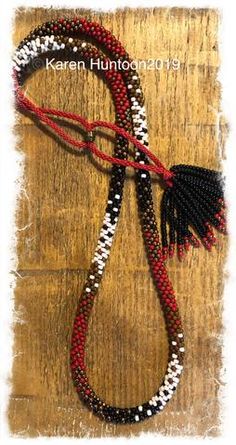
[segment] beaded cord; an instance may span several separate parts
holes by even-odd
[[[161,240],[164,260],[173,256],[176,245],[179,260],[181,260],[189,249],[190,243],[194,247],[200,247],[199,238],[203,246],[209,250],[217,243],[212,228],[226,234],[225,204],[223,190],[223,183],[221,174],[200,167],[179,165],[172,167],[168,172],[174,172],[174,187],[164,192],[161,215]],[[75,37],[85,36],[108,52],[112,61],[133,62],[122,45],[112,33],[96,22],[76,17],[72,19],[63,18],[44,23],[33,31],[21,42],[15,55],[15,71],[19,72],[23,65],[27,65],[27,55],[33,59],[36,54],[45,53],[49,50],[54,52],[65,48],[76,56],[77,49],[73,42]],[[132,103],[130,109],[136,110],[133,129],[135,137],[148,147],[147,127],[142,126],[141,131],[137,122],[141,119],[146,121],[142,90],[137,72],[130,68],[122,72],[123,77]],[[121,107],[118,121],[118,125],[125,120],[127,111]],[[146,165],[148,161],[138,149],[135,158]],[[200,203],[197,196],[200,188],[203,196]],[[86,42],[84,42],[84,51],[86,54]],[[108,62],[108,58],[104,57],[104,62]],[[39,60],[35,60],[35,69]],[[212,211],[211,203],[213,203],[214,213]],[[149,174],[146,182],[150,182]]]
[[[159,238],[153,206],[150,173],[141,169],[136,171],[136,186],[141,225],[152,274],[157,288],[165,320],[169,345],[169,356],[166,372],[160,387],[149,400],[139,405],[129,408],[109,406],[95,392],[89,383],[85,359],[85,347],[89,318],[110,251],[120,212],[125,175],[125,166],[113,165],[111,175],[108,198],[105,214],[96,249],[83,291],[79,301],[72,334],[71,357],[71,365],[72,377],[77,391],[82,399],[91,410],[103,419],[110,422],[121,423],[139,422],[161,411],[174,394],[183,369],[184,341],[182,325],[174,292],[165,267],[165,257]],[[14,69],[19,85],[22,85],[29,72],[28,67],[34,68],[34,60],[51,52],[58,55],[62,53],[67,57],[74,57],[88,61],[92,58],[96,60],[131,60],[119,41],[109,32],[97,23],[81,18],[62,19],[45,23],[29,34],[20,44],[16,51],[14,59]],[[134,135],[144,146],[148,148],[148,134],[143,95],[138,74],[134,70],[120,71],[109,69],[103,72],[106,82],[111,90],[116,112],[116,124]],[[176,234],[178,243],[181,248],[183,244],[187,249],[189,240],[195,244],[197,240],[189,230],[185,210],[188,209],[185,196],[186,189],[192,198],[192,188],[186,187],[181,195],[181,185],[179,190],[168,186],[163,196],[161,213],[162,217],[161,233],[163,246],[172,252]],[[173,173],[173,181],[177,184],[182,175],[185,182],[198,187],[199,181],[202,185],[202,190],[208,190],[210,199],[214,193],[217,203],[212,211],[220,212],[219,205],[223,207],[223,196],[214,175],[207,172],[208,181],[202,169],[191,166],[176,166],[171,169]],[[127,159],[128,153],[127,139],[117,134],[113,157],[120,159]],[[206,211],[201,204],[201,194],[199,194],[199,207],[203,216],[194,226],[201,230],[201,235],[205,236],[206,223],[204,216]],[[135,160],[141,165],[148,164],[148,157],[136,147]],[[78,40],[83,36],[88,38],[102,47],[104,51],[110,55],[110,59],[102,53],[100,49],[93,47],[90,43]],[[213,214],[210,222],[223,227],[225,222],[221,213],[218,220]],[[170,246],[168,243],[167,221],[169,225]],[[212,234],[210,224],[206,229]],[[193,174],[188,177],[189,167]],[[218,185],[212,188],[212,181]],[[178,205],[176,214],[176,202]]]

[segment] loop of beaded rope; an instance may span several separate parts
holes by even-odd
[[[99,121],[89,122],[81,116],[77,114],[65,112],[63,111],[39,107],[27,98],[23,92],[22,92],[17,84],[15,89],[17,102],[19,106],[32,112],[43,122],[52,128],[60,137],[60,138],[74,147],[82,149],[87,148],[88,149],[101,159],[111,163],[127,167],[129,166],[137,169],[155,172],[156,173],[161,176],[168,186],[172,186],[171,179],[174,175],[174,173],[166,169],[157,157],[134,137],[122,128],[115,124],[103,121]],[[112,130],[132,143],[149,158],[154,162],[154,165],[146,164],[140,164],[140,163],[124,159],[115,158],[104,153],[96,147],[94,143],[95,135],[94,130],[98,128],[104,128]],[[61,117],[77,121],[86,129],[86,142],[79,142],[65,132],[51,119],[45,115],[52,115],[57,117]]]
[[[173,289],[168,277],[162,254],[154,211],[152,197],[150,174],[142,169],[136,170],[136,187],[138,204],[144,240],[152,273],[158,292],[165,320],[169,345],[169,357],[165,375],[160,386],[149,400],[129,408],[112,406],[104,402],[96,393],[89,383],[86,362],[86,353],[85,348],[90,316],[93,305],[111,248],[120,212],[125,176],[125,166],[113,165],[112,169],[106,210],[97,246],[82,294],[79,300],[72,333],[71,356],[71,366],[72,376],[77,392],[89,408],[104,420],[117,423],[127,423],[138,422],[161,412],[176,390],[183,367],[184,343],[182,325]],[[72,20],[62,19],[46,23],[40,26],[21,42],[15,54],[14,59],[15,63],[14,67],[19,85],[23,84],[27,73],[28,65],[36,58],[51,51],[68,55],[73,55],[87,61],[92,57],[96,59],[110,60],[98,49],[87,43],[79,40],[82,35],[90,38],[110,54],[111,61],[119,59],[130,61],[128,54],[112,34],[97,23],[88,21],[82,18],[76,18]],[[131,69],[123,72],[118,72],[112,69],[104,72],[104,77],[110,87],[116,110],[116,125],[130,134],[131,130],[136,138],[143,146],[148,147],[147,127],[143,97],[138,74]],[[128,140],[118,133],[113,157],[126,160],[128,155]],[[147,155],[136,146],[135,161],[143,166],[148,165]]]

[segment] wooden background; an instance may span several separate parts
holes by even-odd
[[[222,334],[222,307],[223,267],[227,241],[221,236],[214,252],[210,254],[202,249],[190,252],[187,259],[181,264],[175,259],[168,262],[168,270],[177,295],[186,335],[186,354],[185,369],[178,391],[163,413],[137,425],[117,426],[104,423],[89,412],[80,402],[71,381],[69,367],[69,351],[72,325],[77,303],[96,244],[105,208],[109,177],[109,167],[104,166],[103,172],[85,155],[77,156],[68,152],[61,144],[39,128],[28,118],[17,115],[16,132],[20,139],[18,147],[23,154],[24,169],[21,194],[18,201],[17,220],[17,245],[18,267],[16,272],[14,341],[14,358],[11,394],[8,413],[11,432],[23,436],[53,435],[87,437],[139,435],[142,431],[156,432],[168,435],[218,435],[220,428],[219,404]],[[182,67],[177,71],[170,70],[154,71],[140,70],[141,81],[145,93],[151,148],[167,166],[183,162],[219,169],[222,153],[218,152],[226,133],[226,124],[220,116],[220,86],[217,80],[219,61],[217,38],[219,16],[217,10],[163,9],[126,9],[111,13],[96,13],[86,10],[69,11],[37,8],[17,11],[15,18],[14,39],[15,45],[38,24],[48,19],[74,13],[94,18],[112,31],[122,42],[134,59],[179,57]],[[91,382],[98,393],[109,402],[126,406],[144,401],[157,389],[165,369],[167,357],[167,342],[159,303],[149,271],[139,225],[132,172],[126,181],[122,211],[111,255],[91,319],[88,343],[88,365]],[[58,72],[39,70],[26,83],[29,96],[41,104],[79,113],[90,119],[114,120],[114,109],[109,92],[102,82],[92,72]],[[153,191],[157,217],[159,216],[160,188],[154,183]],[[112,142],[101,138],[100,145],[106,152],[112,153]],[[74,128],[70,133],[81,136]]]

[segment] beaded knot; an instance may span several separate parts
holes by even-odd
[[[85,134],[85,138],[84,138],[86,142],[94,142],[95,138],[95,132],[93,130],[90,130]]]

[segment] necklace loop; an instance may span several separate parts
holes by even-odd
[[[179,165],[167,170],[160,161],[148,148],[148,135],[146,115],[142,90],[138,73],[132,69],[130,62],[128,70],[115,71],[112,67],[104,72],[104,78],[110,89],[115,107],[116,119],[114,124],[102,121],[89,122],[81,116],[71,113],[39,107],[31,102],[21,90],[28,69],[35,59],[51,52],[68,56],[75,55],[88,63],[91,59],[111,61],[116,60],[131,62],[130,57],[120,42],[108,31],[98,23],[82,18],[54,20],[39,26],[24,39],[16,50],[14,58],[14,76],[17,104],[34,114],[65,141],[77,148],[89,148],[95,155],[113,164],[111,174],[107,203],[98,241],[84,287],[79,300],[72,331],[70,363],[73,382],[80,397],[93,412],[108,422],[123,423],[139,422],[162,411],[176,391],[183,369],[184,351],[184,335],[176,297],[165,266],[165,260],[168,254],[172,255],[176,241],[180,259],[191,243],[198,246],[198,241],[189,229],[190,224],[208,249],[215,243],[211,226],[225,232],[224,202],[222,189],[217,172],[194,166]],[[166,370],[160,385],[150,399],[138,405],[127,408],[109,405],[99,397],[89,383],[86,361],[86,341],[91,313],[110,253],[121,210],[125,177],[125,169],[129,165],[136,169],[135,173],[137,200],[143,237],[152,274],[163,313],[169,344],[169,352]],[[168,186],[163,195],[161,206],[161,224],[162,246],[159,237],[152,195],[150,171],[160,174]],[[101,152],[95,144],[95,130],[99,127],[110,129],[117,133],[113,156]],[[81,142],[75,140],[50,118],[49,115],[71,119],[80,123],[86,131],[85,141]],[[128,147],[130,141],[135,147],[135,161],[128,160]],[[87,42],[81,42],[81,36],[91,40],[98,48]]]

